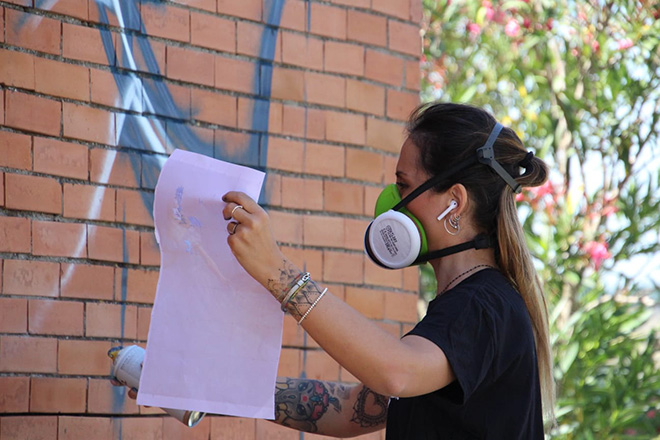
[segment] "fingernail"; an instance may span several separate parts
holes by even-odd
[[[223,195],[222,198],[222,200],[226,202],[226,195]]]

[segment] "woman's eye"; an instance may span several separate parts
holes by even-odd
[[[409,186],[402,182],[396,182],[396,185],[397,187],[400,191],[405,189]]]

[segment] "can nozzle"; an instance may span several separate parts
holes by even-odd
[[[117,346],[119,347],[114,347],[109,350],[107,354],[113,361],[115,360],[119,353],[123,348],[122,346]]]

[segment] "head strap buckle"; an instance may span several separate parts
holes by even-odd
[[[512,176],[496,161],[493,146],[503,127],[500,123],[497,123],[491,132],[484,146],[477,149],[477,156],[479,162],[492,168],[512,189],[515,194],[522,192],[522,186],[514,180]]]

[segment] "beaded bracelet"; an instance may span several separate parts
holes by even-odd
[[[306,285],[310,278],[310,273],[306,272],[291,288],[287,293],[283,301],[282,302],[281,309],[285,314],[287,310],[286,307],[293,297]]]
[[[306,311],[298,322],[298,325],[301,325],[303,321],[326,293],[328,289],[326,287],[312,304],[307,311]]]

